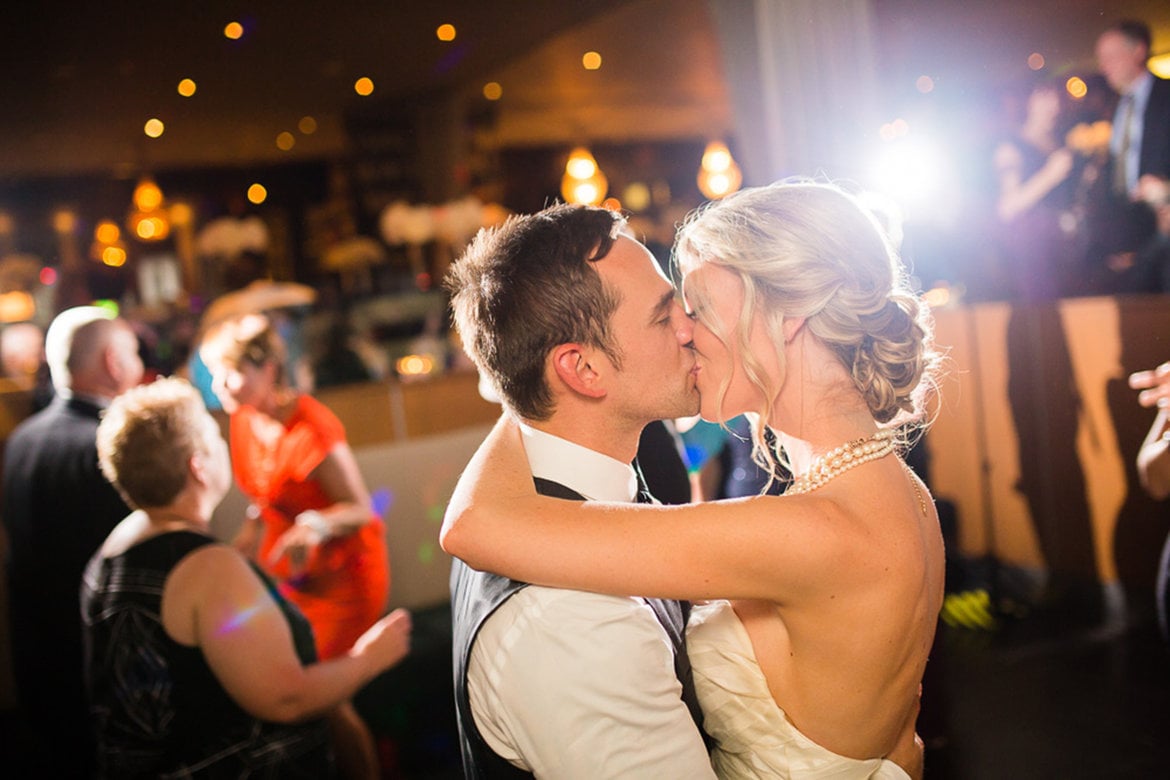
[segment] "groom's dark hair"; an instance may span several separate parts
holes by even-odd
[[[574,343],[599,348],[620,368],[620,356],[610,330],[610,319],[620,300],[620,292],[604,285],[593,263],[608,255],[626,219],[609,209],[565,204],[553,206],[535,214],[511,216],[501,227],[482,229],[449,272],[444,284],[452,296],[453,317],[465,350],[508,407],[527,420],[547,420],[554,411],[553,396],[544,376],[549,351],[561,344]]]

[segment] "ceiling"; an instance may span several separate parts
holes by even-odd
[[[733,128],[710,9],[743,0],[465,0],[318,2],[261,0],[147,4],[110,0],[101,4],[10,3],[5,12],[3,61],[0,65],[0,180],[81,172],[130,176],[142,168],[225,166],[325,158],[346,152],[345,113],[366,105],[393,107],[396,100],[453,90],[477,92],[489,78],[504,84],[498,132],[503,143],[553,143],[575,138],[660,137],[722,133]],[[1019,71],[1031,51],[1043,51],[1053,68],[1092,66],[1092,42],[1103,25],[1123,15],[1144,18],[1155,28],[1155,50],[1170,51],[1170,4],[1162,0],[1050,0],[975,2],[964,0],[870,0],[879,61],[886,82],[928,73],[961,90]],[[605,54],[603,69],[588,73],[580,67],[580,54],[589,48]],[[150,116],[165,121],[163,137],[149,140],[141,129]],[[376,91],[366,99],[354,94],[353,83],[360,75],[372,78]],[[245,34],[236,42],[223,37],[223,26],[234,19],[244,24]],[[454,42],[439,42],[434,30],[445,21],[458,29]],[[175,90],[182,77],[196,80],[197,92],[188,99]],[[293,132],[295,147],[282,152],[274,142],[279,132]],[[301,116],[314,116],[318,128],[311,135],[296,129]],[[818,0],[785,0],[812,8]],[[825,52],[826,57],[847,58],[850,52]]]

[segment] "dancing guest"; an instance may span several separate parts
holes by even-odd
[[[903,778],[903,768],[881,757],[896,749],[917,714],[919,689],[943,597],[944,555],[937,517],[925,487],[896,455],[895,424],[918,418],[934,360],[926,312],[905,286],[904,273],[875,219],[854,198],[827,184],[791,183],[742,191],[710,206],[682,226],[676,249],[687,307],[696,319],[692,342],[703,418],[720,422],[749,411],[759,417],[752,438],[763,449],[765,425],[773,430],[796,477],[787,494],[674,507],[561,501],[536,495],[517,424],[505,415],[470,463],[453,496],[442,534],[443,547],[473,567],[531,583],[617,594],[642,593],[665,598],[722,599],[692,612],[687,642],[706,731],[716,740],[712,762],[720,777],[783,777],[798,769],[821,776]],[[776,452],[766,449],[760,457],[775,462]]]
[[[1000,241],[1010,275],[1015,281],[1015,296],[1030,302],[1053,300],[1066,292],[1078,262],[1075,252],[1076,220],[1073,211],[1076,177],[1072,176],[1075,159],[1073,152],[1062,145],[1058,124],[1061,115],[1063,90],[1054,82],[1040,82],[1029,93],[1024,121],[1016,134],[998,145],[994,155],[994,164],[999,186],[997,213],[1002,227]]]
[[[389,592],[390,572],[382,522],[372,510],[370,497],[340,422],[324,405],[292,388],[285,373],[284,344],[265,315],[247,315],[218,324],[204,339],[200,354],[212,372],[213,389],[230,417],[230,441],[235,482],[252,503],[235,544],[277,581],[282,595],[297,606],[312,625],[318,656],[326,660],[342,656],[360,635],[382,615]],[[373,777],[378,769],[371,733],[349,702],[333,712],[333,721],[340,770],[349,777]]]
[[[134,510],[114,529],[88,565],[81,592],[86,642],[86,676],[98,741],[98,776],[112,778],[205,777],[330,777],[333,770],[325,712],[347,700],[362,685],[403,658],[409,650],[410,615],[400,609],[373,625],[345,654],[317,664],[311,630],[303,617],[232,547],[218,543],[209,532],[210,516],[229,488],[231,477],[227,446],[197,392],[184,380],[168,379],[131,390],[114,401],[99,426],[97,436],[101,469]]]

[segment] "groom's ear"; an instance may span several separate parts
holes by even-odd
[[[607,394],[602,382],[602,376],[595,364],[598,351],[576,343],[560,344],[552,350],[549,361],[556,376],[570,391],[591,398],[602,398]]]

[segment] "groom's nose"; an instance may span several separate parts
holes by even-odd
[[[672,309],[671,314],[676,336],[682,346],[689,345],[693,338],[693,334],[694,324],[692,319],[687,315],[685,310],[679,302],[675,301],[672,305]]]

